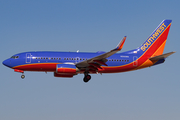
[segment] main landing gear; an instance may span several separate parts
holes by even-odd
[[[83,80],[86,84],[91,78],[91,77],[88,73],[84,73],[84,78]]]

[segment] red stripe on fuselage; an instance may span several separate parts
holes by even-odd
[[[27,71],[40,71],[55,72],[56,70],[56,65],[61,63],[35,63],[33,64],[27,64],[14,67],[13,68],[13,69],[17,69]]]

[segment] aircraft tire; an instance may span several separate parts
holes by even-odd
[[[25,77],[25,75],[21,75],[21,78],[24,79]]]
[[[91,78],[91,76],[90,75],[86,75],[83,80],[86,84]]]

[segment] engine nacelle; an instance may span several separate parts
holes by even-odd
[[[63,73],[67,74],[65,73],[70,74],[76,74],[77,70],[78,72],[78,67],[77,69],[75,65],[67,64],[57,64],[56,69],[56,73]]]

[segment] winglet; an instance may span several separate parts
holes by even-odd
[[[120,42],[115,49],[111,50],[113,51],[117,51],[116,50],[120,51],[122,49],[125,42],[127,36],[124,36],[122,40]]]

